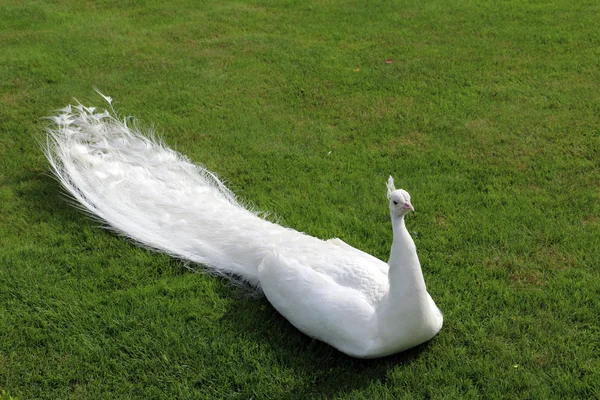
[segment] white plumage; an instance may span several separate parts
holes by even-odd
[[[133,239],[144,246],[201,264],[213,272],[232,274],[263,290],[273,307],[305,334],[323,341],[352,356],[366,358],[379,357],[402,351],[431,339],[442,327],[442,315],[427,292],[415,246],[404,224],[404,217],[412,208],[409,194],[401,189],[396,191],[391,176],[388,182],[388,196],[394,236],[389,263],[385,263],[337,239],[321,240],[267,221],[238,202],[234,194],[212,173],[154,139],[143,135],[126,120],[118,120],[113,111],[97,112],[95,108],[78,105],[65,107],[52,121],[46,153],[55,174],[70,194],[89,212],[107,223],[110,228]],[[110,106],[112,98],[104,96]]]

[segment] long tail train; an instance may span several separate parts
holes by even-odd
[[[99,112],[93,107],[86,107],[80,104],[63,108],[58,115],[51,118],[55,125],[50,129],[45,153],[56,176],[68,192],[87,211],[107,224],[109,228],[131,238],[143,246],[167,253],[175,257],[202,264],[211,272],[233,274],[255,286],[259,286],[257,271],[260,256],[265,250],[265,236],[275,237],[286,229],[261,219],[258,214],[240,203],[235,196],[214,174],[203,167],[192,163],[184,156],[172,150],[156,139],[142,134],[131,119],[117,119],[110,97],[103,96],[110,106],[108,111]],[[238,243],[244,243],[243,249]]]

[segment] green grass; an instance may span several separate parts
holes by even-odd
[[[22,399],[186,399],[209,398],[253,399],[498,398],[599,398],[600,394],[600,38],[598,1],[327,1],[59,1],[6,1],[0,3],[0,388]],[[139,248],[103,229],[67,203],[40,150],[47,115],[73,100],[101,104],[93,86],[116,99],[118,109],[156,127],[167,143],[220,175],[242,199],[278,215],[283,224],[322,238],[335,236],[385,260],[392,236],[385,196],[385,180],[390,173],[412,196],[416,210],[406,222],[416,241],[430,293],[445,314],[445,327],[435,339],[419,348],[381,360],[354,360],[297,332],[262,298],[249,297],[226,280],[187,271],[178,261]]]

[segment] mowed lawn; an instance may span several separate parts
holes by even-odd
[[[579,0],[321,1],[75,1],[0,1],[0,388],[21,399],[440,399],[444,398],[587,399],[600,397],[600,2]],[[321,238],[335,237],[385,260],[392,240],[384,185],[389,174],[411,194],[416,211],[406,221],[416,243],[428,288],[446,318],[444,328],[431,342],[401,354],[377,360],[355,360],[298,332],[265,300],[223,278],[191,272],[183,262],[145,250],[110,232],[71,205],[50,173],[41,149],[45,139],[46,117],[76,98],[86,104],[104,106],[93,87],[112,97],[120,114],[137,116],[141,126],[157,131],[167,144],[219,174],[244,201],[275,215],[282,224]]]

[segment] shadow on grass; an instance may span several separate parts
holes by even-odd
[[[429,342],[398,354],[376,359],[359,359],[348,356],[320,341],[310,338],[299,331],[270,305],[265,297],[240,299],[239,290],[223,285],[220,295],[238,298],[234,306],[230,307],[221,319],[222,323],[230,326],[235,330],[243,333],[244,339],[255,343],[271,352],[268,357],[277,361],[279,369],[292,369],[296,375],[305,377],[304,382],[310,382],[310,385],[291,388],[285,397],[293,399],[337,396],[347,394],[355,390],[364,389],[376,382],[383,384],[388,380],[390,371],[394,368],[408,366],[420,357],[421,353],[429,347]]]
[[[234,300],[219,322],[228,330],[241,333],[246,341],[257,344],[259,348],[269,352],[268,358],[279,369],[291,369],[295,375],[303,377],[304,384],[290,387],[284,396],[292,399],[337,396],[366,388],[376,382],[383,384],[388,380],[390,370],[397,367],[408,366],[428,347],[427,343],[399,354],[379,359],[367,360],[358,359],[347,356],[324,343],[310,338],[297,330],[269,304],[264,296],[252,296],[251,290],[228,283],[224,285],[217,285],[218,296]],[[75,208],[56,180],[48,173],[31,173],[20,176],[16,182],[19,186],[16,191],[24,206],[31,210],[35,218],[43,219],[47,222],[70,229],[73,225],[96,224],[89,216]],[[181,261],[182,274],[187,271]],[[174,264],[181,262],[173,259]]]
[[[81,223],[86,220],[95,223],[89,214],[84,213],[79,207],[74,199],[67,194],[58,181],[49,170],[46,172],[38,172],[24,173],[13,178],[9,183],[13,183],[17,187],[15,191],[25,208],[31,211],[28,215],[47,220],[55,220],[61,224],[67,221]]]

